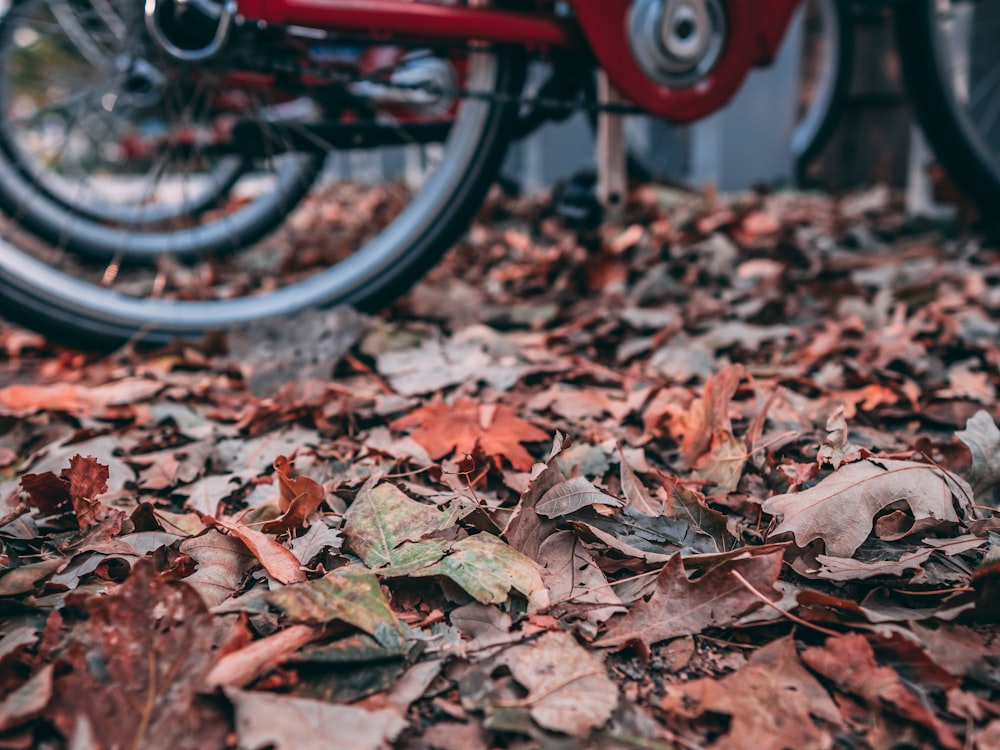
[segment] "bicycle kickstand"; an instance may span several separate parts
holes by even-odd
[[[627,163],[624,127],[624,115],[600,110],[597,120],[597,133],[595,151],[598,178],[597,189],[597,197],[604,210],[605,219],[615,220],[621,218],[624,208],[627,186]],[[623,104],[627,102],[610,81],[604,71],[598,73],[598,100],[600,104]]]

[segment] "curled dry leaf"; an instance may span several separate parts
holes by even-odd
[[[967,422],[965,430],[956,432],[956,436],[969,448],[972,458],[972,467],[969,481],[975,496],[976,502],[994,508],[1000,507],[1000,431],[993,419],[986,411],[980,410]]]
[[[797,545],[803,548],[815,539],[823,540],[828,556],[851,557],[872,531],[876,514],[895,502],[905,501],[914,517],[912,532],[957,523],[972,501],[972,490],[966,482],[950,472],[927,464],[889,459],[868,459],[842,467],[811,488],[800,492],[774,496],[762,503],[764,512],[781,517],[783,521],[770,533],[771,538],[791,532]]]
[[[294,625],[286,629],[254,642],[239,650],[225,655],[215,665],[205,678],[205,687],[212,688],[223,686],[230,687],[243,687],[282,663],[298,649],[317,636],[320,631],[315,628],[303,625]]]
[[[239,539],[275,580],[285,584],[300,582],[305,580],[306,576],[299,561],[291,551],[263,533],[248,527],[239,522],[232,522],[213,520],[212,523]]]
[[[277,534],[293,529],[302,528],[310,517],[316,512],[325,499],[325,491],[319,483],[307,476],[292,477],[290,460],[285,456],[280,454],[273,462],[279,486],[279,508],[282,512],[281,516],[265,523],[261,528],[264,533]]]

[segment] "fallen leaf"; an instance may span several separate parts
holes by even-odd
[[[389,746],[407,726],[407,721],[391,708],[369,711],[359,707],[338,705],[315,700],[227,688],[224,695],[234,704],[236,715],[236,730],[241,747],[251,750],[327,750],[334,748],[345,750],[380,750]]]
[[[753,653],[747,666],[720,679],[705,678],[670,686],[659,706],[669,714],[693,718],[709,713],[732,717],[727,732],[711,745],[720,750],[786,750],[790,748],[832,748],[833,744],[830,728],[841,727],[840,712],[821,684],[801,665],[792,638],[782,638],[763,647]],[[827,727],[818,726],[812,717],[823,719]]]
[[[211,523],[239,539],[275,580],[286,584],[304,581],[306,576],[299,561],[292,552],[264,533],[250,528],[239,522],[229,522],[216,519]]]
[[[828,555],[836,557],[851,557],[871,533],[876,513],[896,502],[905,500],[914,518],[914,531],[961,522],[956,506],[964,511],[972,501],[972,490],[964,480],[936,466],[908,461],[872,458],[843,466],[812,487],[801,492],[774,496],[763,502],[763,511],[771,515],[783,517],[781,523],[770,532],[770,538],[792,532],[797,546],[804,547],[817,538],[823,541]]]
[[[1000,430],[988,412],[980,410],[967,422],[965,430],[956,432],[956,436],[968,447],[972,457],[972,466],[969,481],[973,491],[976,503],[996,508],[1000,505],[1000,459]]]
[[[292,626],[252,643],[237,651],[226,654],[214,665],[205,679],[205,686],[209,688],[222,687],[243,687],[281,664],[298,649],[317,636],[320,632],[316,628],[303,625]]]
[[[803,662],[816,672],[830,680],[843,692],[861,699],[871,708],[898,716],[929,730],[942,747],[958,749],[963,746],[948,726],[935,715],[921,698],[908,689],[895,670],[888,666],[878,667],[873,649],[867,638],[859,634],[848,634],[828,639],[823,646],[806,649],[801,656]]]
[[[630,506],[647,516],[654,516],[661,515],[664,510],[661,503],[653,499],[628,462],[620,442],[617,447],[619,455],[620,475],[622,491]]]
[[[512,588],[529,599],[529,610],[534,611],[545,607],[548,603],[539,568],[535,562],[494,536],[486,533],[480,533],[454,543],[445,557],[435,564],[411,573],[416,576],[442,575],[452,580],[481,603],[500,603],[506,601]]]
[[[141,747],[145,750],[193,750],[221,746],[228,727],[221,713],[199,697],[200,688],[213,664],[213,621],[199,595],[186,583],[157,576],[151,562],[142,559],[134,565],[129,579],[110,596],[93,596],[87,600],[88,619],[77,623],[70,633],[48,713],[66,738],[74,737],[82,718],[91,725],[94,738],[100,738],[99,747]]]
[[[377,578],[371,573],[354,569],[338,569],[319,579],[286,586],[268,593],[264,597],[268,603],[284,611],[291,621],[308,625],[323,625],[335,621],[345,622],[373,636],[383,645],[391,647],[408,638],[388,603]]]
[[[70,499],[81,529],[85,528],[95,521],[101,508],[98,497],[108,490],[109,468],[101,464],[94,457],[77,455],[70,459],[70,466],[67,475]]]
[[[190,556],[197,564],[197,569],[183,580],[197,590],[208,608],[216,606],[230,597],[242,586],[247,576],[257,566],[257,560],[238,537],[226,535],[214,529],[208,529],[203,534],[183,541],[179,548],[182,553]]]
[[[94,387],[77,384],[59,383],[47,385],[11,385],[0,389],[0,409],[11,415],[21,417],[40,411],[59,411],[90,416],[112,416],[115,412],[114,407],[126,407],[150,398],[163,390],[164,384],[155,380],[140,378],[130,378]]]
[[[597,505],[612,507],[620,507],[624,504],[619,500],[599,490],[588,480],[583,477],[573,477],[552,487],[545,492],[535,506],[535,512],[550,519],[568,515],[586,507]]]
[[[551,632],[543,635],[532,645],[515,647],[515,653],[508,661],[512,676],[530,692],[521,702],[530,707],[531,717],[541,726],[547,729],[576,736],[584,736],[607,722],[617,705],[618,688],[609,678],[600,655],[590,653],[579,645],[569,633]]]
[[[686,464],[693,466],[698,458],[708,449],[716,432],[720,430],[732,431],[729,413],[729,405],[744,375],[744,368],[738,364],[725,368],[707,379],[702,397],[692,403],[685,420],[684,436],[681,448],[683,458]]]
[[[535,461],[520,443],[546,441],[549,435],[528,422],[519,418],[509,406],[502,404],[492,407],[482,406],[469,399],[459,399],[452,405],[437,402],[425,405],[394,421],[391,426],[395,429],[416,428],[409,435],[424,448],[433,459],[440,459],[453,453],[472,454],[478,445],[486,455],[505,458],[515,469],[527,471]],[[483,418],[487,409],[493,410],[488,421]]]
[[[405,552],[400,549],[404,542],[417,541],[454,523],[455,518],[432,506],[413,500],[393,484],[384,482],[371,487],[365,485],[345,513],[343,532],[348,545],[364,562],[369,568],[376,569],[386,566],[410,565],[410,558],[404,558]]]
[[[54,665],[49,664],[44,666],[19,687],[8,694],[0,703],[0,733],[8,732],[42,713],[51,699],[53,691],[53,683]]]
[[[606,634],[595,643],[602,647],[619,647],[635,641],[648,645],[677,636],[700,633],[707,627],[724,627],[752,608],[760,605],[760,600],[730,574],[737,571],[762,595],[773,600],[780,598],[773,587],[781,570],[783,553],[779,550],[765,555],[737,558],[713,568],[694,581],[688,579],[680,555],[674,555],[658,574],[654,590],[648,601],[639,601],[632,605],[627,614],[610,620]]]
[[[541,545],[537,561],[543,566],[542,575],[552,606],[565,604],[571,612],[576,612],[587,621],[598,624],[612,616],[626,611],[621,600],[609,584],[607,579],[587,549],[572,532],[562,531],[554,534]]]
[[[307,476],[290,477],[291,467],[289,459],[283,455],[277,457],[273,463],[279,486],[279,505],[282,515],[262,525],[261,529],[264,533],[277,534],[304,526],[309,518],[317,511],[325,498],[325,491],[319,483]]]

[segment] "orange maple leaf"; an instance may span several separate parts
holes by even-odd
[[[433,459],[438,459],[455,452],[472,454],[477,443],[486,455],[504,457],[514,469],[526,471],[530,469],[535,460],[520,443],[526,442],[547,441],[550,435],[516,415],[510,407],[505,405],[481,405],[469,399],[460,399],[455,404],[433,403],[421,407],[390,424],[395,429],[417,427],[410,434],[411,438],[421,445]]]

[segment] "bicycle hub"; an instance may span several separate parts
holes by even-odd
[[[628,36],[633,55],[643,71],[659,84],[671,88],[681,88],[695,85],[709,74],[720,57],[727,31],[724,11],[721,0],[634,0],[630,9],[628,21]]]

